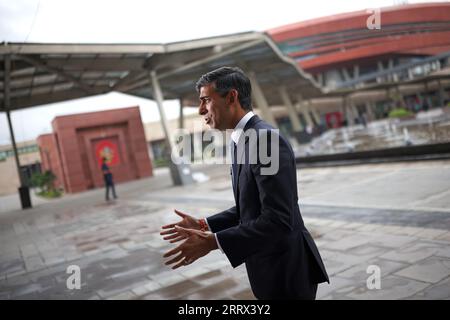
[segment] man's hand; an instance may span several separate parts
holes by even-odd
[[[176,226],[173,228],[176,230],[178,237],[184,237],[177,240],[170,241],[172,242],[176,242],[187,237],[187,240],[177,247],[165,253],[163,257],[169,257],[178,253],[178,255],[164,264],[168,265],[173,264],[172,269],[176,269],[184,265],[188,265],[213,250],[218,248],[214,234],[197,230],[187,229]]]
[[[186,238],[186,236],[180,238],[179,234],[175,228],[175,226],[177,226],[189,229],[199,230],[202,228],[201,227],[197,219],[191,216],[179,211],[175,209],[174,212],[182,218],[182,220],[176,223],[163,226],[162,225],[162,229],[168,229],[168,230],[160,232],[160,235],[170,235],[162,238],[165,240],[171,240],[175,239],[177,240],[172,242],[175,242]]]

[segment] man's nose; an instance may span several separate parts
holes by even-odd
[[[202,104],[200,104],[199,107],[198,111],[199,115],[204,115],[207,111],[204,105]]]

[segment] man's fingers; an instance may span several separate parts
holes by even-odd
[[[166,235],[170,234],[177,233],[177,230],[174,228],[172,229],[160,232],[160,235]]]
[[[184,213],[180,211],[179,211],[176,209],[174,209],[174,212],[182,218],[184,218],[188,215]]]
[[[185,259],[182,260],[182,261],[172,267],[172,269],[176,269],[184,265],[188,265],[185,263]]]
[[[172,224],[170,224],[162,226],[162,229],[168,229],[172,228],[177,224],[174,223]]]
[[[183,234],[188,236],[195,235],[200,235],[200,236],[204,233],[198,230],[192,229],[190,229],[184,228],[176,225],[174,228],[176,230],[177,230],[179,234]]]
[[[175,243],[187,238],[188,237],[183,235],[181,236],[180,236],[170,241],[170,243]]]
[[[193,234],[195,230],[191,229],[188,229],[177,225],[173,228],[176,230],[180,233],[191,234]]]
[[[165,265],[169,265],[174,263],[178,261],[183,258],[183,253],[180,253],[179,255],[172,259],[166,262],[165,261]]]
[[[165,258],[175,254],[181,251],[181,245],[165,253],[163,256]]]
[[[176,238],[180,236],[179,233],[174,233],[174,234],[167,236],[163,237],[163,240],[170,240]]]

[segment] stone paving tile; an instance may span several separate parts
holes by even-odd
[[[132,292],[137,296],[143,296],[151,292],[161,288],[161,285],[154,281],[150,280],[151,281],[145,282],[142,286],[142,284],[137,287],[132,289]]]
[[[177,283],[186,280],[182,275],[178,273],[174,273],[173,271],[169,271],[155,275],[152,275],[151,278],[153,280],[159,284],[163,287],[169,286]]]
[[[357,231],[369,232],[375,230],[381,226],[377,224],[368,224],[366,223],[364,224],[356,230],[359,230]]]
[[[112,297],[110,297],[106,300],[129,300],[137,298],[136,294],[130,291],[126,291],[126,292],[121,293]]]
[[[378,232],[372,232],[369,237],[372,237],[371,242],[372,245],[376,245],[384,247],[396,248],[401,247],[405,245],[414,241],[415,239],[414,237],[397,235],[389,234]]]
[[[210,269],[200,266],[190,265],[190,268],[188,268],[180,270],[180,274],[185,277],[188,278],[190,278],[205,274],[210,272]]]
[[[424,229],[425,228],[413,227],[407,227],[403,226],[401,227],[391,231],[392,234],[410,236],[414,236],[423,231]]]
[[[319,235],[320,237],[318,238],[328,241],[336,241],[354,234],[354,232],[350,230],[332,228],[328,227],[325,228],[323,227],[318,228],[318,229],[320,233]]]
[[[180,298],[189,300],[194,299],[208,300],[213,299],[220,299],[223,297],[228,295],[228,291],[240,284],[235,280],[231,278],[226,278],[212,285],[204,287],[188,295],[184,295]]]
[[[339,289],[344,288],[349,288],[349,290],[351,290],[355,288],[354,281],[349,279],[343,278],[336,276],[335,276],[330,279],[330,284],[323,283],[318,285],[318,291],[317,289],[316,299],[321,299],[329,295],[330,293],[334,292]]]
[[[11,259],[11,260],[0,263],[0,269],[1,275],[6,277],[7,274],[11,274],[19,271],[24,270],[24,264],[22,259],[20,258],[14,258],[16,259]]]
[[[360,233],[356,233],[351,235],[332,242],[328,244],[325,246],[327,249],[336,250],[346,251],[352,248],[368,244],[371,240],[371,238],[366,235]]]
[[[382,279],[387,275],[404,268],[408,265],[405,263],[397,262],[375,258],[367,261],[366,263],[357,265],[337,274],[338,277],[349,279],[359,283],[359,284],[366,283],[366,281],[371,274],[367,272],[368,266],[374,265],[380,267],[380,275]]]
[[[27,271],[24,267],[17,267],[5,274],[6,279],[14,278],[14,277],[26,275]]]
[[[427,258],[433,255],[440,253],[444,254],[447,250],[444,249],[448,247],[448,243],[446,247],[441,244],[436,243],[428,241],[426,242],[412,243],[402,248],[392,250],[380,256],[381,258],[386,259],[404,262],[411,263],[416,263],[416,262]]]
[[[436,283],[450,276],[450,259],[433,257],[424,260],[414,265],[405,268],[395,273],[397,275],[421,281],[425,282]]]
[[[167,299],[178,299],[202,288],[201,285],[191,280],[183,280],[183,281],[167,286],[152,292],[151,293],[139,298],[140,299],[148,300]]]
[[[95,289],[83,288],[83,287],[79,290],[76,289],[72,290],[64,290],[65,295],[67,300],[94,300],[105,299],[101,297],[96,293]],[[58,293],[56,293],[56,296],[58,296]]]
[[[334,221],[328,224],[327,226],[333,228],[344,228],[343,226],[347,224],[347,221],[342,221],[336,220],[338,221]]]
[[[343,228],[348,229],[358,229],[364,226],[363,225],[362,223],[355,222],[351,222],[353,223],[347,223],[342,226]]]
[[[450,242],[450,233],[448,230],[447,232],[441,235],[436,238],[438,240],[442,240]]]
[[[447,279],[437,284],[430,286],[414,295],[408,298],[408,299],[415,300],[450,300],[450,278],[447,278]]]
[[[231,298],[231,299],[238,300],[256,300],[256,299],[251,289],[249,288],[248,288],[232,295]]]
[[[32,256],[28,258],[27,258],[24,260],[27,271],[30,272],[41,269],[46,267],[42,259],[38,256]]]
[[[233,201],[229,181],[225,179],[221,190],[211,190],[211,184],[201,184],[183,188],[167,188],[137,195],[109,204],[80,204],[70,207],[49,207],[49,211],[15,217],[4,224],[0,215],[0,299],[253,299],[244,264],[233,270],[226,257],[218,250],[188,266],[174,271],[164,265],[162,254],[174,246],[164,241],[158,233],[161,225],[177,221],[172,208],[178,207],[201,216],[222,210]],[[450,226],[444,223],[450,220],[448,213],[438,212],[411,213],[407,211],[316,206],[301,206],[305,223],[315,239],[330,276],[331,285],[320,284],[317,299],[450,299],[448,288],[450,279],[447,269],[450,256]],[[82,289],[69,291],[66,286],[68,264],[78,264],[82,271]],[[366,286],[367,266],[372,264],[381,267],[382,289],[369,291]],[[426,225],[436,229],[422,228]]]
[[[213,270],[201,275],[196,276],[190,279],[202,285],[207,286],[216,283],[222,279],[222,278],[227,277],[222,271],[218,270]]]
[[[321,250],[321,254],[324,260],[327,271],[329,275],[339,275],[345,270],[350,268],[355,265],[360,266],[367,268],[367,266],[371,264],[370,260],[377,256],[381,255],[387,249],[374,246],[369,246],[361,245],[345,252],[334,251],[332,255],[328,254],[328,249],[325,245],[326,250]]]
[[[147,281],[143,278],[137,278],[132,281],[128,280],[129,279],[118,281],[110,281],[103,285],[100,290],[97,290],[96,293],[103,299],[115,296],[124,292],[124,291],[131,290],[135,287],[138,286],[145,281]]]
[[[338,261],[327,258],[326,257],[325,259],[323,255],[323,262],[327,271],[329,277],[333,277],[344,270],[348,269],[354,265],[354,263],[350,263],[343,261]]]
[[[445,234],[446,232],[447,234],[447,230],[433,229],[425,229],[415,235],[416,237],[428,239],[436,239]]]

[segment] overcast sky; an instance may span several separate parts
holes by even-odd
[[[0,0],[0,41],[12,42],[95,43],[165,43],[249,31],[262,31],[287,24],[339,13],[382,7],[404,2],[400,0],[318,0],[310,1],[288,0],[228,0],[224,1],[184,0],[106,0]],[[17,141],[35,139],[39,134],[51,132],[50,121],[58,115],[140,105],[143,122],[159,120],[156,105],[151,101],[116,93],[106,95],[12,112],[13,124]],[[0,145],[11,143],[5,115],[0,113]],[[175,118],[178,114],[178,101],[168,101],[165,105],[168,118]],[[437,1],[416,1],[410,0],[409,3]]]

